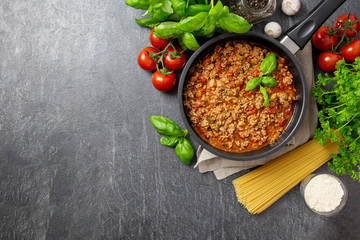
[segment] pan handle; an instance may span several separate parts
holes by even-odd
[[[294,26],[287,30],[284,37],[279,41],[284,45],[293,53],[294,53],[298,50],[303,48],[317,30],[334,11],[342,4],[347,0],[323,0],[311,11],[305,17],[302,21]]]

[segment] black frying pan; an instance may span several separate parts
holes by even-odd
[[[250,32],[243,34],[235,34],[229,33],[218,36],[208,41],[197,50],[194,53],[188,61],[183,70],[180,79],[178,91],[178,98],[180,106],[180,111],[186,127],[194,138],[207,150],[219,156],[230,159],[245,161],[261,158],[269,155],[280,149],[283,146],[293,137],[301,124],[305,114],[308,98],[305,76],[299,64],[294,55],[298,50],[303,48],[315,32],[322,24],[345,0],[324,0],[319,3],[300,23],[289,29],[284,36],[279,42],[271,38],[264,34],[254,32]],[[284,58],[292,74],[296,89],[296,101],[293,115],[287,127],[277,140],[270,144],[258,150],[244,153],[234,153],[225,151],[214,147],[202,139],[192,128],[190,122],[187,117],[183,103],[183,91],[191,69],[200,59],[217,45],[221,45],[229,41],[244,41],[251,42],[255,44],[274,51]]]

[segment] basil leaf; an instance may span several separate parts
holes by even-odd
[[[158,25],[159,23],[160,25],[160,21],[159,21],[155,19],[151,16],[148,17],[140,19],[136,19],[135,17],[135,22],[140,25],[146,27],[152,28]]]
[[[186,15],[189,16],[194,16],[199,13],[202,12],[209,12],[211,6],[210,5],[196,4],[195,5],[191,5],[186,8]]]
[[[262,79],[258,77],[254,77],[256,78],[253,78],[247,82],[245,90],[248,91],[253,89],[260,84],[261,80]]]
[[[264,103],[263,106],[267,106],[269,104],[269,100],[268,95],[265,88],[260,85],[260,91],[262,94],[264,99]]]
[[[143,14],[143,16],[148,16],[146,15],[152,14],[152,17],[157,20],[159,21],[163,21],[167,19],[168,16],[174,12],[172,8],[171,3],[169,0],[149,0],[150,4],[148,9],[147,9],[146,13]]]
[[[161,10],[167,13],[168,13],[168,15],[172,14],[174,11],[172,7],[172,5],[170,1],[166,0],[164,0],[162,7],[161,5]]]
[[[153,125],[157,132],[165,135],[177,137],[181,137],[183,136],[183,132],[180,129],[174,122],[167,118],[160,116],[150,116],[150,120],[152,125]]]
[[[229,13],[229,7],[225,5],[226,6],[223,6],[222,14],[226,14]]]
[[[175,147],[177,145],[181,138],[177,137],[169,136],[164,136],[160,139],[160,143],[165,146],[170,147]]]
[[[169,15],[167,19],[169,21],[173,21],[178,22],[182,19],[181,18],[178,14],[174,13],[170,15]]]
[[[187,50],[188,49],[184,43],[183,42],[181,38],[181,35],[178,39],[177,37],[177,40],[180,46],[183,50]]]
[[[212,8],[211,9],[209,13],[209,15],[214,17],[216,18],[221,16],[223,9],[223,5],[221,1],[218,1],[214,7]]]
[[[141,9],[146,10],[148,9],[150,4],[149,5],[149,0],[125,0],[125,2],[127,5],[132,7],[136,9]]]
[[[183,163],[189,165],[191,162],[192,157],[193,159],[194,154],[194,150],[190,142],[190,141],[185,138],[182,138],[175,148],[175,152],[178,157]]]
[[[266,76],[262,76],[261,78],[261,82],[264,86],[269,87],[273,87],[277,85],[277,84],[276,80],[272,77]]]
[[[189,0],[189,2],[188,6],[197,4],[196,1],[197,0]]]
[[[207,5],[207,0],[197,0],[198,4],[203,4]]]
[[[160,24],[156,27],[154,28],[153,33],[158,37],[163,39],[167,39],[171,37],[175,37],[180,34],[181,34],[181,32],[177,27],[177,22],[169,21],[167,21]]]
[[[177,15],[181,17],[185,15],[186,1],[187,0],[171,0],[171,3],[173,7],[174,11]]]
[[[216,21],[214,17],[210,16],[209,16],[206,21],[204,25],[198,30],[193,32],[194,36],[200,37],[204,37],[208,38],[212,36],[214,34],[215,30],[215,23]]]
[[[184,32],[192,32],[201,28],[205,23],[208,13],[206,12],[201,12],[193,16],[191,16],[184,19],[177,23],[177,28]]]
[[[243,18],[233,13],[225,13],[224,15],[223,13],[219,19],[219,21],[220,27],[224,30],[230,32],[239,33],[243,33],[247,32],[251,29],[252,25],[253,24],[250,24]]]
[[[162,7],[158,8],[154,8],[152,11],[152,16],[156,19],[160,21],[163,21],[167,19],[167,18],[171,13],[166,12],[162,9],[164,8]]]
[[[180,36],[180,38],[182,42],[186,47],[188,49],[194,51],[199,48],[199,44],[197,43],[196,39],[192,33],[186,32]]]
[[[265,57],[261,63],[260,68],[260,69],[264,75],[269,74],[277,67],[277,62],[276,57],[274,53],[271,53],[271,54]]]

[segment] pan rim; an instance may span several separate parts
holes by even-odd
[[[306,79],[301,67],[294,55],[284,46],[278,41],[260,33],[254,32],[249,32],[244,34],[240,34],[230,33],[222,34],[205,42],[199,49],[194,52],[187,62],[181,73],[178,90],[178,101],[179,103],[181,116],[186,126],[192,137],[205,149],[218,156],[231,160],[246,161],[258,159],[268,156],[277,151],[290,141],[297,131],[302,123],[305,115],[308,101],[308,96]],[[270,44],[282,50],[295,66],[299,74],[299,79],[301,83],[302,93],[302,101],[299,107],[300,115],[299,119],[294,119],[294,116],[293,116],[282,134],[277,138],[279,139],[288,128],[291,122],[295,121],[294,126],[281,142],[270,148],[266,151],[261,150],[264,148],[253,151],[241,153],[227,152],[212,146],[199,136],[193,129],[187,118],[183,102],[183,92],[188,74],[191,69],[201,56],[218,44],[224,43],[228,41],[243,41],[254,42],[250,40],[246,40],[247,37],[252,38],[258,38],[264,40],[264,44],[255,42],[255,44],[262,45],[268,48],[272,48],[265,42],[270,42]],[[264,147],[271,146],[271,144]]]

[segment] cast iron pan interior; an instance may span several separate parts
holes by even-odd
[[[294,55],[285,47],[275,40],[265,35],[254,32],[249,32],[245,34],[236,34],[230,33],[221,35],[210,40],[197,49],[188,61],[182,72],[179,83],[178,94],[181,114],[187,128],[193,137],[207,150],[217,155],[228,159],[244,161],[257,159],[268,156],[278,150],[288,142],[292,138],[299,127],[304,117],[308,99],[306,88],[306,80],[301,68]],[[185,109],[183,103],[183,93],[185,84],[189,76],[189,73],[191,69],[204,55],[213,50],[215,46],[223,44],[228,41],[247,41],[276,52],[285,59],[290,71],[293,75],[293,79],[295,83],[296,91],[296,100],[293,115],[287,127],[277,140],[270,144],[258,150],[244,153],[234,153],[225,151],[214,147],[201,138],[193,129],[190,124],[190,122],[186,115]]]

